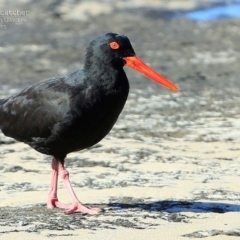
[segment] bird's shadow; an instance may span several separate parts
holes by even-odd
[[[236,212],[240,212],[240,205],[238,204],[232,204],[228,203],[216,202],[186,201],[168,200],[166,201],[159,201],[147,203],[123,203],[115,202],[107,204],[108,207],[116,210],[133,209],[138,209],[153,212],[158,212],[179,213],[184,212],[205,213],[213,212],[217,213]]]

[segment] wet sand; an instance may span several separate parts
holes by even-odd
[[[120,1],[117,7],[108,4],[109,8],[89,14],[76,14],[77,9],[70,11],[70,4],[66,0],[65,4],[43,4],[44,10],[40,11],[40,3],[33,3],[26,5],[18,3],[14,7],[31,11],[27,23],[21,25],[9,24],[7,30],[0,32],[1,53],[0,64],[1,77],[0,98],[10,95],[38,80],[70,72],[82,66],[85,47],[90,40],[99,34],[109,31],[119,32],[129,36],[138,55],[156,69],[181,87],[179,93],[173,93],[159,86],[133,71],[126,69],[131,85],[131,91],[127,104],[116,125],[107,137],[93,148],[69,155],[65,163],[77,194],[83,203],[104,208],[105,212],[97,217],[78,214],[65,216],[62,210],[45,208],[50,179],[50,168],[51,158],[38,153],[23,143],[19,143],[0,134],[0,239],[43,239],[47,238],[70,239],[113,239],[192,239],[196,238],[217,239],[237,239],[240,234],[239,224],[240,216],[240,189],[239,185],[240,171],[240,104],[239,89],[240,85],[239,20],[228,20],[216,22],[195,22],[185,19],[164,19],[161,14],[163,6],[152,0],[150,5],[125,5]],[[60,183],[59,198],[63,201],[70,202],[63,184]],[[74,16],[79,19],[69,19],[70,13]],[[101,9],[102,5],[93,5]],[[174,8],[170,5],[168,11]],[[188,8],[193,7],[190,2]]]

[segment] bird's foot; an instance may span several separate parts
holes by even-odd
[[[70,208],[68,208],[65,212],[64,210],[64,214],[69,215],[67,214],[77,213],[90,214],[92,215],[99,214],[103,211],[102,210],[101,208],[95,208],[87,207],[83,205],[79,202],[76,202],[72,204]]]
[[[58,198],[49,198],[47,202],[47,208],[59,208],[66,209],[66,211],[64,211],[64,214],[68,215],[69,214],[76,213],[90,214],[92,215],[99,214],[103,211],[102,210],[101,208],[95,208],[87,207],[83,205],[79,202],[76,202],[72,204],[66,204],[58,201]]]
[[[58,198],[52,198],[54,197],[50,198],[47,200],[47,208],[58,208],[67,209],[71,207],[71,205],[63,203],[58,201]]]

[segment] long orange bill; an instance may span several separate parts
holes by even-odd
[[[145,64],[141,59],[136,56],[132,56],[130,57],[126,57],[122,58],[126,61],[126,65],[140,72],[146,76],[160,84],[161,84],[166,87],[173,91],[178,91],[178,87],[171,82],[166,78],[158,73],[154,70]]]

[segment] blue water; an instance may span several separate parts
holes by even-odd
[[[223,6],[217,6],[211,7],[204,9],[192,11],[184,14],[184,17],[186,17],[196,21],[214,21],[224,19],[240,18],[240,2],[239,4],[235,4]]]

